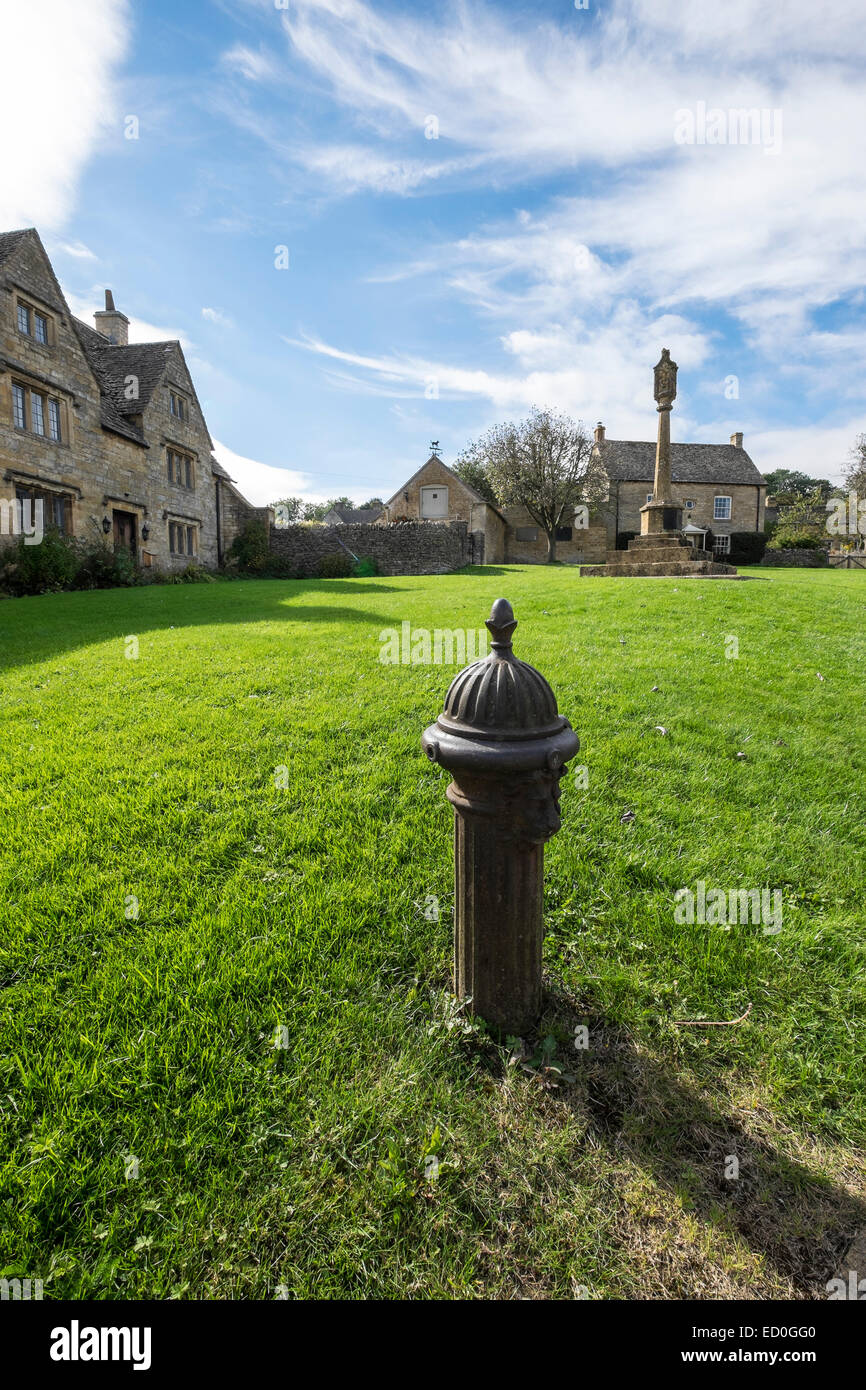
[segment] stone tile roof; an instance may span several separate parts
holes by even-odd
[[[329,510],[336,513],[344,524],[371,524],[383,515],[384,507],[359,508],[355,509],[342,506],[334,506]]]
[[[105,427],[141,443],[146,443],[142,430],[130,417],[139,415],[145,408],[164,373],[167,359],[178,345],[174,340],[124,346],[110,344],[101,334],[79,319],[73,318],[72,323],[88,361],[100,386],[101,396],[102,422]],[[137,400],[128,400],[124,393],[128,376],[138,377],[139,391]]]
[[[672,482],[689,483],[758,485],[764,483],[764,479],[746,451],[733,445],[671,443],[671,464]],[[605,440],[595,446],[610,480],[614,482],[637,481],[652,483],[654,477],[656,446],[654,442]]]
[[[33,229],[23,229],[4,233],[0,233],[0,264],[11,255],[20,243]]]

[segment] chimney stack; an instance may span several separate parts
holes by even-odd
[[[596,444],[599,444],[605,440],[605,427],[602,422],[598,422],[594,431],[594,440]]]
[[[741,449],[743,446],[743,432],[737,432],[730,435],[730,444],[733,446]]]
[[[115,308],[112,291],[106,288],[105,295],[105,310],[94,312],[94,323],[96,330],[112,344],[124,346],[128,346],[128,331],[129,321],[127,317]]]

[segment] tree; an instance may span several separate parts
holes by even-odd
[[[770,549],[809,548],[819,548],[828,540],[826,503],[820,488],[815,488],[810,494],[797,497],[788,505],[782,507],[772,538],[768,543]]]
[[[300,521],[302,517],[304,504],[302,498],[290,496],[276,501],[270,504],[275,513],[278,524],[286,525]]]
[[[834,492],[834,487],[828,480],[813,478],[800,471],[780,468],[765,475],[768,497],[773,497],[779,506],[792,505],[799,498],[811,497],[817,490],[825,501]]]
[[[373,497],[362,504],[362,509],[379,508],[384,509],[385,504],[381,498],[377,497]]]
[[[861,433],[857,437],[849,455],[849,464],[844,476],[844,485],[848,492],[854,491],[862,498],[866,498],[866,433]]]
[[[317,503],[308,502],[304,504],[303,521],[323,521],[328,512],[334,507],[343,507],[354,509],[355,503],[349,498],[345,496],[329,499],[325,502]]]
[[[547,563],[556,563],[556,530],[567,516],[569,525],[576,507],[582,504],[589,508],[606,496],[607,480],[603,468],[592,452],[592,442],[583,424],[552,410],[533,407],[528,418],[516,424],[508,423],[494,426],[460,457],[481,465],[495,495],[503,505],[518,504],[523,506],[546,534],[548,545]]]
[[[460,479],[471,487],[488,501],[495,506],[499,506],[499,500],[488,477],[486,461],[480,457],[476,457],[473,451],[476,446],[471,445],[462,452],[453,466],[452,470]]]

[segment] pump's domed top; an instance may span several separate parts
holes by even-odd
[[[438,720],[439,726],[465,736],[474,734],[513,739],[534,739],[560,731],[566,722],[558,712],[556,699],[548,682],[535,668],[515,657],[511,645],[511,637],[517,625],[510,602],[499,598],[494,604],[486,624],[491,634],[491,652],[488,657],[469,666],[459,673],[452,683],[445,698],[444,709]]]

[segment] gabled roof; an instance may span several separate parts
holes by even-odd
[[[764,479],[746,451],[733,445],[671,443],[671,476],[674,483],[693,483],[747,485],[763,485]],[[606,439],[595,446],[609,479],[614,482],[637,481],[653,483],[655,468],[656,444],[648,441],[619,441]]]
[[[102,426],[144,447],[149,447],[137,419],[150,401],[154,391],[164,377],[172,357],[177,355],[185,371],[185,380],[178,383],[179,388],[190,392],[204,420],[204,416],[179,340],[127,345],[112,344],[92,326],[71,314],[47,253],[35,227],[0,233],[0,265],[10,258],[26,239],[33,240],[41,253],[56,290],[58,303],[63,306],[100,393],[100,409]],[[211,453],[210,462],[213,474],[227,481],[238,496],[242,496],[230,475]],[[128,400],[124,391],[130,375],[138,379],[137,399]]]
[[[103,426],[139,443],[146,444],[145,436],[134,418],[143,412],[164,375],[171,358],[176,353],[184,360],[181,344],[178,340],[122,345],[112,344],[99,332],[83,321],[73,318],[72,323],[86,357],[100,388]],[[138,391],[136,400],[127,399],[125,391],[129,376],[137,377]],[[192,380],[187,371],[188,382],[182,388],[190,390],[203,417]]]
[[[389,507],[424,471],[431,464],[435,463],[454,479],[457,484],[461,487],[477,502],[490,507],[504,520],[501,512],[497,506],[492,503],[469,484],[462,479],[435,454],[431,454],[422,466],[409,478],[403,483],[386,503]]]
[[[145,443],[145,437],[140,427],[130,417],[139,415],[145,408],[164,373],[168,359],[179,344],[174,340],[125,346],[110,344],[104,336],[79,319],[73,318],[72,324],[100,388],[103,426],[140,443]],[[134,400],[127,399],[125,393],[126,381],[131,375],[138,379],[138,397]]]
[[[0,233],[0,265],[11,255],[25,237],[30,233],[36,234],[34,229],[23,229],[4,233]]]
[[[123,377],[118,388],[108,386],[107,380],[112,374],[101,360],[100,345],[109,347],[106,340],[93,329],[70,314],[62,290],[36,228],[28,228],[0,234],[0,265],[8,260],[25,240],[34,241],[39,250],[56,289],[58,299],[69,319],[100,392],[101,404],[101,421],[104,427],[143,445],[145,441],[140,428],[123,416],[133,413],[123,395]]]
[[[352,508],[334,505],[329,511],[337,514],[343,524],[369,524],[374,522],[383,515],[384,508],[379,506],[364,508]]]

